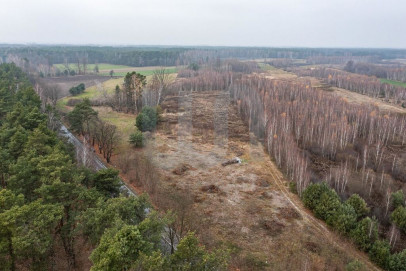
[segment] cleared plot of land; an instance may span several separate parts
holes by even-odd
[[[156,168],[164,178],[160,186],[168,191],[180,191],[193,199],[193,207],[200,218],[200,230],[201,236],[206,244],[223,243],[235,249],[237,255],[232,264],[244,270],[344,270],[344,266],[355,257],[365,260],[370,271],[375,269],[368,261],[366,257],[345,241],[333,234],[320,222],[307,213],[297,196],[289,192],[286,187],[288,183],[264,151],[262,144],[249,132],[246,125],[242,122],[234,105],[230,103],[230,99],[227,92],[200,92],[193,94],[167,97],[162,105],[164,111],[163,120],[154,136],[143,151],[154,160]],[[242,163],[222,166],[222,163],[236,156],[242,159]]]
[[[241,120],[235,107],[226,92],[201,92],[167,97],[162,105],[164,111],[163,121],[150,139],[144,149],[132,150],[127,140],[129,135],[134,131],[134,115],[115,112],[106,107],[95,107],[101,119],[116,125],[122,138],[113,158],[113,165],[120,167],[122,156],[141,152],[152,158],[157,172],[163,177],[159,187],[170,194],[176,191],[192,198],[193,210],[199,215],[200,233],[203,242],[208,245],[222,243],[234,249],[235,256],[232,265],[245,270],[344,270],[345,265],[355,258],[362,259],[370,270],[376,270],[366,257],[345,240],[330,232],[323,223],[314,218],[303,206],[299,198],[287,190],[288,183],[264,151],[262,144],[248,131],[247,127]],[[242,163],[222,167],[222,163],[236,156],[242,158]],[[139,173],[128,171],[124,179],[131,181]],[[93,98],[104,94],[96,89],[87,90]],[[104,83],[114,88],[118,79],[113,79]],[[286,76],[286,72],[278,71],[282,76]],[[299,80],[292,77],[288,80]]]
[[[266,75],[267,78],[272,79],[294,79],[298,77],[294,74],[289,72],[287,72],[281,69],[275,68],[275,67],[268,64],[260,63],[258,63],[258,64],[262,70],[263,70]]]

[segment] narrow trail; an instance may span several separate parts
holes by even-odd
[[[335,245],[337,247],[343,250],[350,250],[355,253],[357,258],[361,259],[367,266],[369,270],[375,270],[379,271],[382,270],[371,263],[368,257],[363,253],[357,249],[352,247],[341,240],[333,233],[329,230],[325,224],[316,218],[304,207],[302,203],[297,197],[293,197],[291,193],[287,188],[283,180],[284,178],[282,174],[273,162],[271,160],[271,167],[269,171],[275,181],[275,183],[281,192],[284,196],[291,204],[302,216],[303,220],[315,228],[319,232],[328,239],[328,241]]]

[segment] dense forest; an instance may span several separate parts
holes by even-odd
[[[177,249],[169,248],[163,240],[166,225],[170,223],[172,217],[153,211],[147,196],[127,197],[120,195],[121,182],[117,170],[105,169],[96,172],[76,164],[73,146],[65,143],[51,127],[47,112],[54,109],[49,106],[42,112],[41,101],[33,89],[26,75],[15,64],[0,64],[0,152],[1,160],[0,175],[1,179],[0,198],[0,270],[72,270],[76,268],[98,270],[226,270],[228,258],[228,250],[218,250],[210,252],[200,245],[193,233],[188,233],[177,245]]]

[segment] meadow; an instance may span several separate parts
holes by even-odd
[[[108,70],[108,71],[118,69],[133,69],[134,67],[122,65],[118,65],[105,63],[100,63],[98,64],[99,71]],[[62,71],[66,69],[65,65],[61,63],[59,64],[54,64],[53,66],[61,70]],[[72,71],[73,70],[77,71],[77,65],[74,63],[70,63],[69,67]],[[88,64],[87,67],[88,71],[93,71],[96,65],[96,64]]]
[[[99,71],[98,75],[103,76],[110,76],[110,71],[112,70],[114,71],[113,76],[125,76],[129,72],[135,71],[143,75],[147,76],[152,75],[154,70],[159,68],[158,66],[140,67],[134,67],[122,65],[118,65],[105,63],[101,63],[96,65],[98,65]],[[94,73],[94,71],[96,64],[87,64],[87,73]],[[175,73],[178,71],[178,67],[172,66],[166,68],[169,73]],[[62,71],[66,69],[65,64],[54,64],[54,68],[55,67]],[[70,70],[75,70],[77,73],[77,65],[72,62],[69,66]]]
[[[387,79],[381,79],[379,80],[383,83],[385,83],[397,86],[404,87],[406,88],[406,84],[405,82],[401,82]]]
[[[90,99],[107,94],[108,95],[113,93],[117,85],[121,86],[123,82],[123,78],[122,77],[120,78],[113,78],[102,83],[86,88],[85,92],[84,92],[79,95],[72,97],[74,96],[68,96],[58,100],[57,104],[57,108],[63,112],[67,112],[70,111],[67,105],[67,103],[71,98],[83,99],[87,98]]]

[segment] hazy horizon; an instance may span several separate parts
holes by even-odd
[[[380,1],[376,0],[366,1],[334,0],[330,1],[312,0],[302,1],[296,0],[276,1],[254,0],[248,2],[225,0],[221,1],[207,0],[186,1],[182,0],[167,1],[153,0],[147,2],[123,0],[113,2],[104,0],[100,1],[91,0],[85,1],[74,0],[65,2],[57,2],[49,0],[30,2],[22,0],[8,1],[0,0],[1,5],[0,16],[8,26],[0,29],[0,43],[5,44],[121,46],[225,46],[248,47],[286,47],[309,48],[381,48],[406,49],[406,37],[403,33],[403,20],[406,3],[396,0]]]

